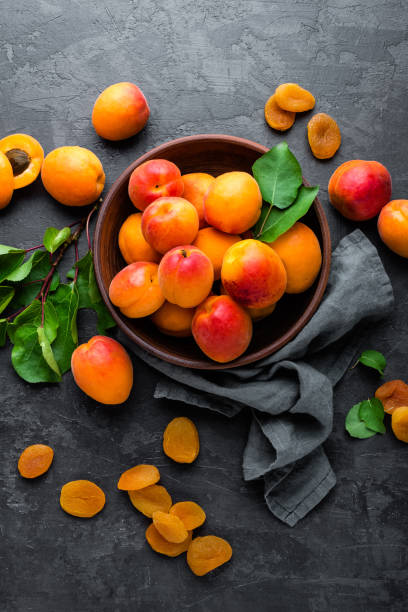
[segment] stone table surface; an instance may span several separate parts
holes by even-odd
[[[408,461],[407,448],[389,433],[364,441],[349,438],[344,429],[344,418],[351,405],[371,395],[379,382],[376,372],[360,367],[347,373],[335,390],[334,430],[325,446],[338,478],[337,486],[311,514],[291,529],[267,512],[260,484],[245,484],[241,475],[241,460],[249,419],[247,413],[231,420],[182,405],[151,399],[158,375],[135,358],[135,386],[129,400],[120,408],[101,407],[81,393],[68,372],[60,385],[29,385],[17,377],[10,363],[10,345],[0,351],[0,492],[0,607],[3,612],[182,611],[364,612],[402,611],[408,608]],[[47,152],[60,145],[75,144],[90,148],[101,158],[107,173],[107,188],[130,162],[155,145],[180,136],[201,133],[224,133],[245,137],[272,147],[282,139],[264,123],[263,105],[279,82],[296,81],[314,92],[318,110],[333,114],[342,130],[343,144],[333,160],[320,163],[311,156],[305,135],[309,115],[300,116],[285,137],[299,159],[307,179],[321,185],[321,198],[328,217],[334,245],[357,225],[342,219],[328,204],[327,183],[334,168],[352,157],[382,161],[393,175],[393,198],[408,197],[408,123],[407,118],[408,6],[404,0],[222,0],[108,0],[2,1],[0,7],[0,135],[24,131],[39,139]],[[139,462],[155,462],[175,499],[191,498],[205,506],[209,520],[202,532],[223,535],[233,544],[233,562],[206,577],[197,579],[187,568],[184,557],[170,560],[153,553],[143,540],[147,520],[132,509],[126,496],[115,490],[117,477],[124,469]],[[407,263],[381,245],[374,221],[359,225],[378,248],[394,287],[396,303],[392,317],[361,335],[361,348],[378,348],[388,357],[387,379],[408,378]],[[101,141],[91,127],[90,112],[95,98],[107,85],[123,80],[136,81],[148,98],[152,113],[146,129],[134,139],[116,144]],[[39,182],[16,193],[11,205],[0,213],[0,242],[26,248],[40,242],[45,228],[75,221],[77,213],[52,201]],[[57,503],[61,484],[80,477],[97,481],[107,493],[107,508],[93,520],[85,521],[64,514]],[[199,459],[190,467],[174,464],[161,451],[161,435],[169,419],[182,414],[192,416],[198,427],[202,443]],[[55,448],[55,462],[47,475],[34,482],[23,481],[16,472],[17,457],[25,446],[41,441]],[[95,320],[89,312],[80,318],[80,340],[87,340],[96,330]]]

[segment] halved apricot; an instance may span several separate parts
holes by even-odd
[[[0,140],[0,151],[4,153],[10,162],[12,167],[14,178],[14,189],[19,189],[32,183],[39,175],[44,157],[44,152],[40,143],[30,135],[19,133],[7,136]]]
[[[12,167],[6,155],[0,152],[0,209],[4,208],[8,205],[11,200],[13,194],[14,188],[14,180]]]

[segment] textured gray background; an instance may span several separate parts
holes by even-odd
[[[389,433],[366,441],[351,440],[344,432],[344,416],[353,403],[371,395],[379,382],[376,374],[361,367],[348,373],[335,390],[335,427],[326,447],[338,477],[338,485],[311,515],[290,530],[266,510],[260,485],[243,483],[240,466],[248,422],[245,415],[231,421],[184,406],[151,400],[157,375],[135,360],[135,386],[129,402],[117,410],[99,406],[76,388],[69,373],[59,386],[30,386],[14,375],[7,348],[0,352],[0,478],[0,571],[1,610],[22,612],[159,610],[312,612],[402,611],[407,609],[408,450]],[[333,161],[318,162],[310,154],[304,133],[309,116],[300,116],[286,138],[300,160],[306,177],[319,185],[335,243],[354,227],[330,209],[326,188],[331,171],[350,157],[383,161],[393,175],[393,197],[408,197],[408,124],[407,120],[408,10],[406,0],[293,0],[190,0],[81,1],[3,0],[0,4],[0,135],[26,131],[39,139],[47,152],[60,145],[77,144],[91,148],[102,160],[107,174],[107,188],[129,163],[152,146],[173,138],[205,131],[244,136],[272,147],[281,139],[264,124],[263,105],[278,83],[296,80],[315,93],[318,110],[331,113],[340,125],[344,143]],[[212,575],[200,579],[190,573],[183,557],[171,560],[152,553],[144,541],[145,518],[132,509],[125,495],[114,490],[119,473],[141,461],[156,463],[174,499],[193,498],[204,506],[209,518],[201,533],[216,533],[229,539],[235,552],[232,562]],[[127,79],[140,85],[151,104],[151,118],[144,132],[128,142],[112,145],[99,139],[90,125],[90,111],[95,98],[108,84]],[[381,246],[373,221],[360,226],[376,244],[395,288],[396,306],[393,317],[362,337],[362,348],[380,348],[388,357],[387,378],[407,378],[407,263]],[[61,226],[78,215],[52,201],[39,182],[16,193],[11,205],[0,214],[0,242],[24,247],[38,243],[47,225]],[[198,461],[190,467],[175,465],[161,453],[161,433],[171,417],[183,414],[191,415],[199,427],[202,447]],[[107,508],[93,520],[83,521],[64,514],[58,506],[59,489],[66,481],[79,478],[93,479],[107,491]],[[23,447],[34,442],[50,443],[56,452],[51,472],[33,483],[17,476],[16,461]],[[81,316],[81,340],[96,332],[92,314]]]

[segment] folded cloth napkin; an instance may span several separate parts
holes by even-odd
[[[335,484],[336,479],[322,446],[332,430],[333,410],[333,387],[343,375],[355,354],[361,337],[354,327],[381,319],[391,311],[393,304],[392,287],[375,248],[360,230],[356,230],[342,240],[334,252],[328,285],[323,299],[316,313],[299,334],[278,352],[249,366],[220,371],[194,371],[167,363],[124,341],[141,359],[165,375],[156,387],[155,397],[181,401],[232,417],[246,407],[251,409],[253,417],[243,458],[243,476],[246,481],[263,478],[265,500],[271,512],[286,524],[293,526],[321,501]]]

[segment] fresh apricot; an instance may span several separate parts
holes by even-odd
[[[177,197],[163,197],[156,200],[145,209],[143,213],[141,226],[143,235],[152,248],[162,254],[177,246],[184,244],[191,244],[197,235],[199,224],[198,214],[194,206],[189,202],[183,198]]]
[[[0,152],[4,153],[8,159],[11,165],[14,178],[14,189],[19,189],[32,183],[38,176],[40,172],[44,157],[44,152],[40,143],[30,135],[18,133],[7,136],[0,140]]]
[[[378,220],[378,232],[383,242],[394,252],[404,258],[408,258],[408,200],[393,200],[384,206],[381,211]]]
[[[146,99],[141,90],[135,84],[128,82],[120,82],[107,87],[98,97],[95,102],[92,113],[92,123],[95,130],[99,136],[112,141],[122,140],[130,137],[140,132],[147,122],[150,112]]]
[[[304,292],[313,284],[321,268],[322,258],[321,250],[319,242],[314,232],[307,226],[300,222],[296,222],[289,230],[280,236],[274,241],[269,244],[281,259],[286,269],[287,277],[286,293],[292,294]]]
[[[193,243],[197,247],[207,255],[213,264],[214,272],[214,280],[219,280],[221,275],[221,270],[223,258],[225,253],[230,246],[241,240],[241,237],[237,235],[227,234],[211,227],[207,227],[199,231]]]
[[[281,109],[292,112],[304,112],[312,109],[315,105],[315,98],[310,92],[295,83],[286,83],[278,86],[274,93],[276,102]]]
[[[9,160],[4,153],[0,152],[0,209],[4,208],[8,205],[11,200],[13,194],[14,188],[14,180],[12,167]]]
[[[50,195],[59,202],[67,206],[86,206],[98,199],[103,190],[105,182],[105,175],[101,162],[93,152],[85,148],[77,146],[64,146],[53,150],[45,157],[41,172],[41,177],[45,188]]]
[[[241,305],[252,308],[265,308],[277,302],[282,296],[286,289],[287,281],[287,274],[283,262],[275,251],[267,245],[254,239],[248,239],[236,243],[227,250],[223,261],[221,275],[223,285],[227,293]]]
[[[391,422],[392,428],[394,434],[399,440],[403,442],[408,443],[408,406],[400,406],[393,411],[392,416]]]
[[[351,160],[340,165],[331,176],[328,187],[330,202],[344,217],[356,221],[362,221],[374,218],[391,198],[391,177],[387,169],[380,163],[375,161]]]
[[[161,255],[151,247],[145,239],[143,235],[141,227],[142,213],[134,213],[127,218],[120,228],[118,241],[121,253],[127,264],[129,264],[140,261],[159,263]]]
[[[191,203],[196,208],[199,218],[199,227],[201,228],[206,226],[204,206],[204,198],[210,186],[215,179],[210,174],[198,172],[196,173],[190,173],[181,176],[184,186],[183,197]]]
[[[158,277],[160,286],[164,296],[168,301],[184,308],[192,308],[198,305],[207,297],[211,290],[214,278],[213,266],[209,258],[201,250],[194,246],[190,245],[185,245],[173,249],[167,252],[163,257],[159,265]]]
[[[184,186],[179,168],[172,162],[162,159],[153,159],[145,162],[135,168],[132,172],[129,180],[128,193],[130,200],[137,209],[144,211],[147,206],[160,197],[179,197],[183,195]]]
[[[246,309],[252,320],[253,321],[259,321],[265,318],[271,314],[275,309],[276,307],[276,303],[274,303],[266,307],[260,308],[249,308],[251,307],[246,308]]]
[[[133,318],[140,318],[150,315],[161,307],[164,302],[165,298],[159,285],[158,278],[158,268],[157,264],[150,262],[135,262],[122,269],[112,280],[109,289],[109,297],[113,304],[119,308],[124,315]]]
[[[161,332],[171,336],[186,337],[191,335],[191,326],[194,313],[194,308],[183,308],[175,304],[165,301],[163,305],[150,317],[152,321]]]
[[[235,171],[219,175],[210,186],[204,201],[206,223],[228,234],[240,234],[251,228],[257,221],[260,215],[262,202],[262,196],[257,182],[251,175],[245,172]]]
[[[292,127],[295,121],[296,113],[294,112],[283,110],[277,103],[275,94],[273,94],[267,101],[264,109],[265,119],[269,126],[274,129],[280,131],[285,131]]]
[[[214,296],[207,298],[197,309],[193,320],[192,331],[195,340],[202,351],[211,359],[220,363],[225,363],[237,358],[246,351],[252,337],[252,321],[247,312],[228,295]]]
[[[52,448],[47,445],[39,444],[35,444],[25,448],[21,454],[18,463],[18,470],[21,476],[25,478],[36,478],[48,471],[53,459],[54,453]]]
[[[95,336],[87,342],[77,347],[72,354],[71,363],[72,374],[76,383],[82,391],[95,400],[103,404],[120,404],[127,400],[133,385],[133,367],[129,355],[119,342],[111,338],[103,336]]]

